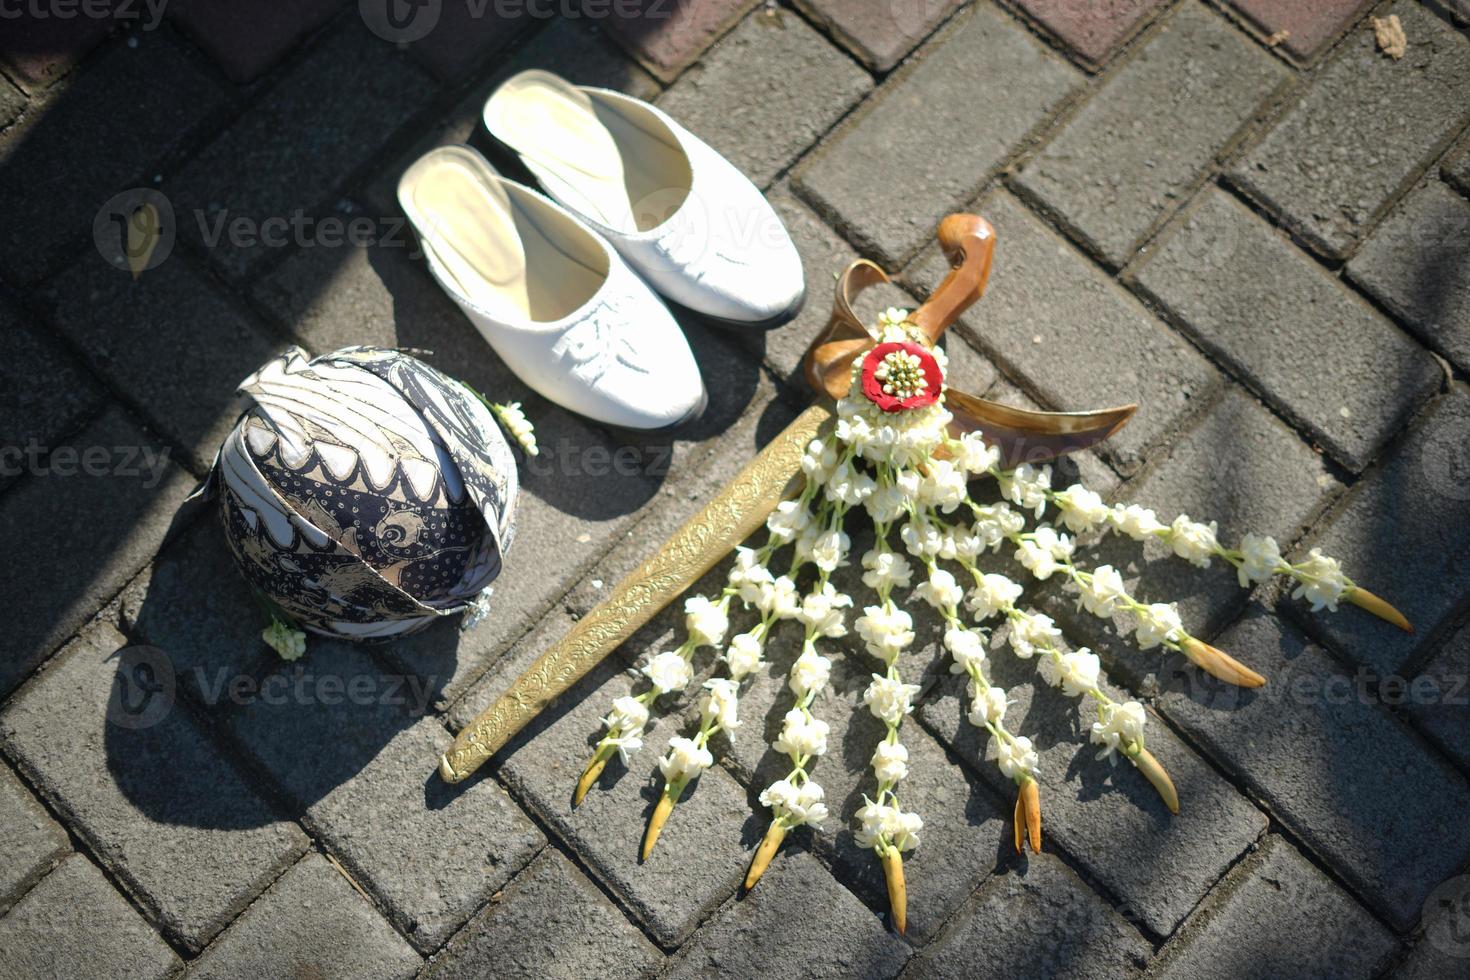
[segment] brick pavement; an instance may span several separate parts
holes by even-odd
[[[180,0],[163,19],[25,17],[0,38],[0,187],[8,206],[0,264],[0,447],[39,448],[0,475],[11,613],[0,680],[0,974],[379,976],[966,976],[1448,976],[1466,972],[1467,851],[1456,823],[1470,801],[1470,491],[1470,265],[1470,46],[1448,3],[1243,0],[830,0],[600,3],[501,7],[444,0],[434,21],[386,21],[373,3],[211,4]],[[1103,657],[1114,685],[1156,711],[1152,746],[1181,787],[1185,811],[1171,818],[1131,767],[1110,768],[1075,746],[1071,706],[1004,656],[996,669],[1042,749],[1047,853],[1026,860],[1008,849],[1009,789],[986,762],[929,632],[903,662],[927,692],[906,733],[914,768],[907,799],[930,822],[909,864],[910,932],[889,930],[881,874],[851,838],[874,726],[853,709],[865,667],[840,659],[823,713],[835,747],[818,765],[835,814],[822,832],[797,831],[751,896],[736,887],[765,822],[750,810],[772,767],[762,751],[789,696],[775,667],[751,682],[739,736],[678,809],[650,863],[635,860],[653,789],[652,750],[609,771],[580,810],[567,797],[598,717],[644,651],[670,638],[678,616],[660,615],[466,787],[444,787],[431,770],[448,738],[801,408],[800,353],[826,316],[829,277],[858,254],[884,262],[898,279],[871,303],[908,304],[940,278],[933,219],[967,205],[990,217],[1000,237],[992,291],[947,340],[958,385],[1012,403],[1068,409],[1137,399],[1140,415],[1112,444],[1076,460],[1085,479],[1111,496],[1220,521],[1224,537],[1269,531],[1296,553],[1318,544],[1407,612],[1419,631],[1408,637],[1352,611],[1315,616],[1273,588],[1241,592],[1228,569],[1199,570],[1106,543],[1099,551],[1150,597],[1177,597],[1196,631],[1267,673],[1262,692],[1225,688],[1157,651],[1140,654],[1053,587],[1033,597]],[[429,281],[396,212],[392,182],[430,144],[473,141],[483,97],[506,73],[534,65],[657,100],[766,186],[806,260],[811,300],[797,321],[764,335],[732,335],[684,317],[714,398],[706,418],[673,437],[637,440],[568,416],[523,389]],[[321,352],[354,342],[420,347],[483,390],[525,401],[546,454],[525,469],[520,542],[495,590],[495,617],[466,635],[447,624],[382,648],[317,643],[301,665],[283,665],[255,639],[260,624],[211,518],[179,505],[230,421],[230,386],[287,341]],[[117,192],[156,187],[173,204],[179,239],[164,262],[135,281],[92,248],[93,216]],[[221,215],[288,228],[279,245],[208,234]],[[1375,51],[1368,15],[1402,19],[1410,49],[1398,63]],[[360,218],[375,230],[369,247],[333,244],[321,223]],[[639,465],[598,480],[573,475],[625,449]],[[150,690],[172,709],[142,725],[126,706]],[[108,476],[66,475],[97,446],[109,450]],[[652,745],[689,724],[686,698],[648,736]]]

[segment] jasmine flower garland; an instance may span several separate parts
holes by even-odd
[[[790,664],[787,685],[795,700],[770,748],[791,762],[788,773],[760,791],[772,820],[750,866],[745,887],[753,887],[792,827],[821,825],[829,813],[824,794],[810,772],[827,748],[829,728],[811,709],[830,679],[831,662],[817,644],[849,636],[847,610],[859,607],[847,646],[877,661],[861,701],[886,730],[872,751],[873,787],[856,813],[856,841],[872,849],[885,871],[895,926],[903,931],[907,909],[902,854],[919,846],[924,819],[899,801],[911,760],[899,734],[920,689],[902,678],[898,659],[916,640],[912,616],[894,597],[901,594],[930,605],[942,619],[951,672],[967,677],[967,721],[987,733],[985,754],[1017,788],[1013,844],[1040,849],[1039,755],[1031,739],[1006,727],[1007,692],[989,681],[986,630],[1004,624],[1007,644],[1017,658],[1035,661],[1042,680],[1083,705],[1082,723],[1100,758],[1129,760],[1177,813],[1179,801],[1169,776],[1145,746],[1146,711],[1138,701],[1115,701],[1103,691],[1100,659],[1085,647],[1071,649],[1051,617],[1022,607],[1023,585],[982,566],[982,557],[1005,548],[1039,582],[1062,576],[1086,612],[1108,620],[1127,613],[1118,628],[1143,650],[1160,647],[1181,653],[1199,667],[1228,682],[1254,688],[1263,677],[1188,632],[1175,603],[1137,599],[1112,565],[1089,568],[1078,560],[1079,541],[1114,532],[1142,542],[1156,537],[1182,560],[1207,568],[1217,557],[1233,567],[1243,588],[1285,575],[1314,610],[1348,601],[1408,630],[1408,623],[1390,605],[1351,582],[1334,559],[1314,548],[1299,563],[1288,562],[1272,538],[1247,533],[1236,550],[1221,544],[1217,526],[1181,514],[1168,523],[1138,504],[1110,504],[1081,483],[1054,490],[1050,466],[1003,467],[1000,452],[977,432],[955,432],[944,399],[945,354],[929,346],[901,309],[881,314],[876,345],[853,361],[850,392],[838,401],[833,431],[811,443],[803,458],[804,490],[772,511],[762,547],[739,550],[720,596],[690,598],[685,605],[688,638],[677,649],[654,653],[642,670],[650,686],[639,695],[618,698],[603,721],[606,729],[576,791],[578,803],[613,754],[625,762],[640,748],[650,712],[661,695],[682,690],[692,677],[695,650],[722,647],[725,675],[706,681],[696,733],[673,737],[659,767],[665,782],[643,843],[645,859],[685,788],[715,762],[710,742],[718,732],[734,737],[741,684],[762,665],[765,641],[778,621],[793,618],[805,626],[801,654]],[[859,560],[872,602],[858,603],[832,586],[831,574],[850,561],[845,518],[860,507],[873,522],[875,543]],[[760,614],[756,626],[725,641],[734,601]],[[995,479],[1002,501],[981,505],[969,493],[974,480]],[[771,561],[790,546],[788,572],[776,576]],[[810,564],[815,581],[804,595],[796,585]]]

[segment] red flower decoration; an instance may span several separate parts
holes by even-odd
[[[862,385],[865,396],[883,411],[889,413],[919,408],[935,403],[940,395],[943,381],[942,372],[934,356],[924,347],[914,342],[887,342],[875,346],[864,358],[862,369]],[[917,364],[911,359],[889,358],[894,354],[906,354],[917,360]]]

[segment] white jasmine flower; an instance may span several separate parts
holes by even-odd
[[[1064,490],[1055,494],[1054,498],[1061,510],[1061,520],[1071,530],[1076,533],[1083,533],[1108,520],[1111,510],[1103,501],[1100,495],[1077,482]]]
[[[895,484],[885,482],[878,485],[872,494],[868,496],[864,502],[865,509],[876,523],[892,523],[904,514],[907,499],[900,487]]]
[[[1056,648],[1061,632],[1050,617],[1044,614],[1029,614],[1023,613],[1012,623],[1008,641],[1018,657],[1028,659],[1039,650],[1048,650]]]
[[[767,519],[766,526],[773,539],[781,543],[789,543],[807,526],[811,518],[810,511],[797,500],[786,500],[780,502]]]
[[[1047,492],[1051,487],[1051,469],[1049,465],[1038,468],[1030,464],[1022,464],[1014,470],[1000,475],[998,479],[1002,495],[1012,502],[1024,509],[1033,511],[1035,517],[1039,519],[1044,512],[1047,500]]]
[[[1122,704],[1112,703],[1100,705],[1098,709],[1099,718],[1091,724],[1090,741],[1103,747],[1096,757],[1103,758],[1120,748],[1125,749],[1136,743],[1142,745],[1146,716],[1143,706],[1134,700]]]
[[[889,608],[875,605],[865,607],[864,614],[855,621],[856,632],[865,642],[868,653],[890,665],[914,639],[911,615],[896,606]]]
[[[760,640],[749,631],[735,636],[731,641],[722,659],[726,662],[731,677],[738,681],[758,670],[762,665],[763,646]]]
[[[739,726],[738,713],[738,682],[728,678],[716,678],[705,682],[704,687],[708,692],[701,708],[701,712],[706,722],[714,720],[722,730],[731,733]]]
[[[1075,697],[1096,689],[1100,671],[1099,658],[1085,647],[1058,656],[1043,658],[1039,666],[1039,671],[1046,682],[1054,687],[1060,687],[1067,696]]]
[[[794,662],[791,669],[788,684],[791,691],[799,698],[804,697],[810,692],[819,691],[828,684],[832,664],[829,658],[817,654],[808,647]]]
[[[941,610],[957,606],[964,596],[964,591],[949,571],[937,567],[932,569],[928,581],[914,588],[914,594],[928,603],[936,609]]]
[[[1241,543],[1242,564],[1236,569],[1240,587],[1247,587],[1253,583],[1261,583],[1272,577],[1283,562],[1279,547],[1274,537],[1246,534]]]
[[[817,636],[832,638],[845,636],[847,631],[842,610],[852,606],[851,597],[837,591],[830,582],[825,582],[821,589],[809,593],[804,599],[798,618],[814,630]]]
[[[871,683],[865,690],[862,700],[874,716],[891,726],[897,726],[912,709],[912,698],[920,691],[918,686],[887,678],[881,675],[873,674]]]
[[[1072,539],[1065,535],[1059,535],[1050,525],[1043,525],[1022,540],[1016,553],[1017,560],[1031,571],[1037,580],[1045,580],[1061,567],[1061,563],[1069,559],[1075,547]]]
[[[801,597],[792,579],[788,576],[782,575],[762,588],[756,602],[757,608],[764,614],[779,619],[791,619],[797,616],[801,607]]]
[[[1005,690],[998,687],[988,687],[983,690],[972,690],[972,702],[968,716],[969,722],[978,727],[984,727],[988,724],[998,724],[1004,717],[1008,703]]]
[[[939,529],[931,524],[917,525],[911,521],[903,525],[900,536],[908,551],[912,554],[923,557],[936,557],[943,546],[942,534]]]
[[[659,769],[668,783],[684,782],[697,777],[704,771],[714,764],[712,755],[707,748],[699,745],[693,740],[685,737],[675,737],[669,741],[669,754],[659,761]]]
[[[898,587],[907,587],[911,581],[912,567],[904,555],[894,552],[882,552],[870,549],[862,558],[862,565],[867,570],[863,576],[863,583],[875,591],[891,590]]]
[[[952,627],[945,632],[943,640],[945,648],[952,654],[954,661],[951,665],[950,672],[955,674],[968,673],[972,667],[978,670],[983,668],[987,658],[982,637],[977,633],[970,630]]]
[[[996,549],[1007,540],[1008,536],[1018,533],[1024,528],[1025,520],[1023,516],[1013,510],[1005,502],[979,507],[976,511],[976,521],[973,527],[974,533],[979,536],[985,548]]]
[[[643,740],[640,732],[632,734],[623,734],[616,736],[609,735],[605,738],[606,742],[616,750],[623,765],[628,766],[632,755],[640,751],[643,746]]]
[[[872,427],[866,417],[860,414],[853,413],[841,415],[838,420],[835,427],[835,434],[839,440],[861,453],[872,437]]]
[[[1216,537],[1216,525],[1214,521],[1207,525],[1191,521],[1186,515],[1180,514],[1171,525],[1170,543],[1176,555],[1187,560],[1198,567],[1209,567],[1211,558],[1219,546]]]
[[[1110,519],[1114,527],[1136,541],[1144,541],[1167,527],[1158,521],[1154,511],[1135,504],[1116,504],[1112,510]]]
[[[1179,642],[1183,632],[1182,620],[1174,603],[1154,603],[1136,611],[1138,621],[1136,641],[1141,650],[1148,650],[1164,642]]]
[[[718,646],[722,643],[729,624],[728,617],[724,609],[719,605],[702,596],[696,596],[685,600],[684,607],[686,618],[686,630],[698,646]]]
[[[1104,618],[1112,616],[1118,606],[1126,599],[1126,589],[1121,573],[1111,565],[1103,565],[1092,571],[1090,578],[1078,582],[1081,603],[1089,613]]]
[[[907,765],[909,754],[906,748],[900,743],[884,741],[879,743],[871,760],[871,764],[879,783],[896,783],[905,778],[908,772]]]
[[[1017,736],[1008,742],[992,735],[987,745],[986,758],[997,761],[1002,773],[1008,778],[1014,779],[1019,775],[1035,775],[1039,762],[1039,757],[1030,739],[1025,736]]]
[[[737,557],[737,564],[732,570],[728,578],[729,585],[736,589],[741,601],[747,605],[758,605],[763,594],[774,582],[774,577],[767,567],[755,562],[753,552],[743,549],[750,558],[742,564]]]
[[[791,826],[798,826],[803,824],[818,825],[828,817],[828,810],[824,802],[824,790],[812,780],[805,781],[799,788],[786,779],[780,779],[761,792],[760,801]]]
[[[641,734],[649,718],[649,709],[639,700],[631,696],[623,696],[614,700],[609,716],[602,719],[609,732],[636,736]]]
[[[978,584],[970,591],[966,606],[977,621],[982,621],[1011,607],[1022,594],[1022,587],[1005,576],[997,573],[985,573]]]
[[[1292,594],[1293,598],[1306,598],[1311,604],[1313,611],[1318,611],[1325,606],[1331,611],[1336,611],[1337,602],[1352,585],[1342,571],[1338,561],[1321,553],[1320,548],[1313,547],[1310,551],[1306,560],[1294,566],[1294,571],[1300,582]]]
[[[901,851],[911,850],[919,844],[919,833],[923,826],[923,821],[916,813],[900,811],[896,806],[868,802],[854,814],[860,825],[855,837],[860,847],[872,848],[884,839]]]
[[[511,402],[502,404],[487,403],[502,424],[516,441],[520,444],[528,456],[535,456],[539,454],[539,450],[532,425],[524,413],[520,402]]]
[[[835,443],[814,439],[809,445],[801,461],[802,470],[810,480],[819,485],[827,482],[838,462],[838,451]]]
[[[878,487],[873,478],[855,467],[849,462],[844,462],[835,469],[825,486],[825,493],[829,500],[855,506],[865,502]]]
[[[986,444],[980,432],[970,432],[963,435],[953,447],[954,460],[962,469],[971,474],[983,474],[999,464],[1000,453],[998,448]]]
[[[959,560],[971,563],[986,547],[986,540],[973,529],[961,527],[948,529],[940,557],[949,560]]]
[[[784,717],[782,732],[772,744],[773,750],[796,759],[807,756],[820,756],[826,752],[829,727],[826,722],[803,713],[800,709],[791,709]]]
[[[296,629],[277,619],[273,619],[270,625],[261,634],[263,641],[285,661],[295,661],[305,654],[306,637],[304,631]]]
[[[665,651],[657,654],[643,667],[642,671],[659,695],[683,689],[692,677],[691,664],[675,651]]]
[[[828,530],[821,533],[813,543],[811,558],[818,568],[829,573],[846,564],[845,558],[851,543],[847,534],[837,530]]]
[[[946,513],[953,512],[965,499],[967,491],[966,473],[949,460],[930,460],[927,466],[927,472],[922,479],[919,495],[920,502]]]

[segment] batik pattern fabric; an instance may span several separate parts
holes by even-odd
[[[247,579],[305,630],[346,639],[384,639],[407,634],[473,607],[499,573],[514,536],[518,478],[511,449],[488,407],[465,386],[401,351],[355,346],[311,360],[299,347],[287,350],[240,383],[248,407],[223,444],[205,490],[219,496],[228,545]]]

